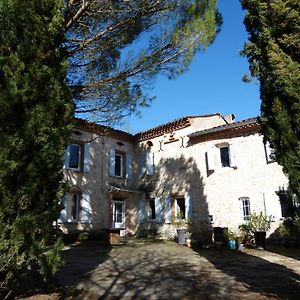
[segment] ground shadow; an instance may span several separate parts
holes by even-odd
[[[256,254],[263,256],[259,257],[245,253],[240,253],[235,251],[224,249],[202,249],[198,251],[200,255],[204,257],[223,273],[229,275],[252,291],[268,297],[273,297],[283,299],[299,299],[300,287],[300,275],[298,274],[291,268],[295,261],[289,263],[291,264],[286,266],[287,258],[278,257],[277,263],[269,261],[270,257],[266,251],[260,250],[250,250],[253,251],[260,251]]]
[[[61,270],[56,273],[55,278],[60,284],[67,287],[70,286],[75,286],[81,279],[81,277],[85,276],[95,269],[99,265],[109,258],[109,253],[111,250],[111,246],[98,240],[88,240],[81,243],[70,245],[63,253],[63,258],[65,262],[64,266]]]
[[[192,250],[184,246],[179,246],[173,243],[160,241],[155,243],[140,243],[136,242],[129,247],[119,248],[117,252],[111,258],[105,262],[95,271],[84,278],[78,287],[80,292],[77,291],[76,295],[86,299],[174,299],[210,299],[209,295],[216,285],[213,279],[207,276],[208,272],[204,266],[205,262],[199,266],[194,261],[190,261],[184,257],[191,256]]]

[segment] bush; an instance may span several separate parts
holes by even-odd
[[[239,228],[241,232],[243,241],[246,244],[254,240],[254,233],[260,231],[268,231],[270,228],[270,222],[271,224],[270,217],[269,217],[265,215],[261,212],[258,214],[254,212],[245,222],[244,224],[239,225]]]

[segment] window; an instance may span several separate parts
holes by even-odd
[[[176,199],[176,207],[177,217],[178,217],[182,219],[186,219],[186,215],[185,200],[184,198],[180,198]]]
[[[130,153],[126,152],[116,151],[115,149],[111,149],[109,152],[108,171],[109,176],[130,179],[132,178],[132,157]]]
[[[238,199],[241,201],[243,216],[244,220],[247,220],[250,216],[251,215],[250,202],[249,197],[242,197]]]
[[[115,153],[115,176],[119,177],[123,177],[123,164],[124,158],[123,154],[119,153]]]
[[[229,147],[227,146],[225,147],[221,147],[220,150],[221,163],[222,167],[229,167],[230,165],[230,164]]]
[[[208,171],[215,171],[220,168],[230,167],[234,169],[238,168],[237,167],[237,157],[235,148],[236,148],[234,144],[231,144],[224,143],[216,145],[210,147],[206,153],[206,157],[207,167]]]
[[[155,199],[149,199],[149,215],[148,213],[149,220],[156,220],[155,202]]]
[[[68,148],[68,154],[69,158],[67,164],[67,168],[79,170],[80,168],[80,156],[81,152],[80,145],[76,144],[70,144]]]
[[[64,223],[69,222],[73,222],[78,221],[79,217],[80,199],[80,194],[76,193],[72,193],[63,197],[61,201],[63,205],[63,207],[60,213],[60,215],[59,222]]]
[[[78,220],[79,210],[79,194],[72,194],[71,202],[70,205],[71,205],[70,210],[70,217],[71,221]]]
[[[273,149],[268,141],[267,141],[264,146],[265,146],[265,151],[267,163],[270,163],[275,162],[275,153],[274,149]]]

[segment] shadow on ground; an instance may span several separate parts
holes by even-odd
[[[225,249],[204,249],[198,251],[200,255],[204,257],[213,264],[215,268],[230,276],[253,292],[266,296],[268,298],[291,299],[299,299],[300,291],[300,265],[297,261],[274,254],[267,251],[259,250],[247,250],[247,253],[237,253],[237,252]]]
[[[59,287],[51,293],[45,292],[53,299],[169,299],[260,299],[299,299],[300,287],[300,263],[296,260],[266,251],[252,250],[247,250],[247,253],[240,253],[232,250],[222,249],[206,249],[194,250],[172,242],[168,242],[136,239],[125,245],[110,247],[104,247],[95,241],[74,246],[65,251],[66,266],[55,276]],[[38,297],[34,299],[50,299]]]
[[[142,299],[239,299],[243,298],[252,299],[267,299],[271,298],[290,299],[298,299],[299,292],[300,270],[297,272],[288,266],[283,265],[290,259],[281,257],[266,251],[260,251],[261,258],[256,256],[258,252],[248,253],[241,253],[224,249],[203,249],[195,251],[184,246],[180,246],[171,242],[157,242],[136,240],[131,244],[115,247],[92,272],[78,273],[73,269],[73,275],[60,281],[60,283],[76,287],[70,295],[88,299]],[[296,260],[290,260],[291,265]]]

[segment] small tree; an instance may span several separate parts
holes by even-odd
[[[59,252],[62,246],[61,242],[55,242],[56,238],[52,222],[57,219],[59,209],[59,199],[63,193],[62,186],[62,159],[65,146],[70,134],[70,125],[72,121],[73,107],[69,90],[65,81],[67,64],[65,54],[61,47],[64,39],[63,21],[63,0],[50,0],[28,1],[7,0],[0,2],[0,116],[1,123],[0,132],[0,276],[0,292],[9,292],[10,287],[16,285],[18,277],[35,267],[46,278],[56,271],[61,263]]]

